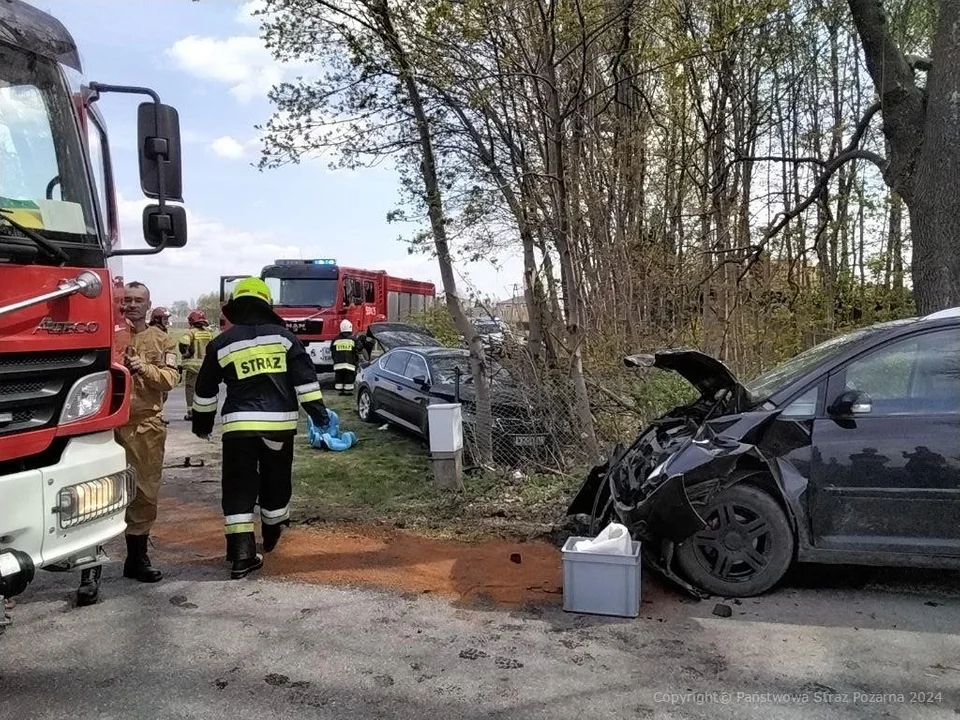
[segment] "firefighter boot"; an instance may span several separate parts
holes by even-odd
[[[263,567],[263,557],[256,552],[256,541],[253,531],[243,533],[235,533],[228,535],[228,543],[231,547],[228,551],[228,556],[232,558],[231,579],[241,579]]]
[[[262,525],[262,530],[263,550],[268,553],[273,551],[276,547],[282,534],[284,523],[269,525]]]
[[[97,602],[99,595],[99,585],[102,569],[102,564],[95,567],[82,570],[80,586],[77,591],[76,600],[77,606],[81,607],[93,605]]]
[[[148,535],[126,535],[127,555],[123,572],[124,577],[134,579],[146,583],[155,583],[162,579],[162,573],[152,566],[147,551]]]

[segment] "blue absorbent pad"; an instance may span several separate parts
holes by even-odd
[[[348,450],[358,442],[358,436],[352,431],[341,431],[339,417],[335,411],[327,409],[329,424],[324,433],[320,431],[309,417],[307,431],[309,444],[314,447],[322,450],[341,451]]]

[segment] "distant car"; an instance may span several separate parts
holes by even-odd
[[[927,316],[871,326],[829,340],[743,384],[721,361],[694,350],[678,349],[625,359],[627,366],[669,369],[684,377],[701,393],[697,402],[675,408],[651,423],[627,450],[617,449],[608,463],[593,469],[567,513],[590,516],[595,527],[618,519],[646,548],[648,564],[682,583],[676,569],[697,588],[725,597],[752,596],[772,588],[794,561],[853,564],[960,568],[960,308]]]
[[[395,323],[370,325],[368,335],[384,348],[384,353],[360,369],[356,385],[357,412],[365,422],[385,421],[427,438],[429,434],[427,407],[432,404],[459,401],[462,405],[465,441],[472,439],[476,424],[476,398],[468,351],[464,349],[441,347],[438,341],[427,333],[412,326]],[[526,400],[510,373],[496,362],[488,360],[491,376],[494,455],[502,457],[535,452],[548,446],[550,438],[536,408]]]

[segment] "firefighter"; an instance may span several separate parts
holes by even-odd
[[[192,406],[194,401],[196,378],[206,353],[207,346],[213,338],[205,313],[199,309],[195,309],[188,315],[188,323],[191,329],[178,341],[183,361],[183,373],[187,411],[184,419],[188,421],[192,420]]]
[[[169,311],[163,306],[152,309],[148,326],[157,327],[165,333],[169,333],[169,322],[171,315]]]
[[[294,443],[300,404],[318,427],[327,428],[329,420],[313,363],[301,342],[273,311],[271,291],[260,278],[246,278],[238,283],[223,311],[232,326],[210,342],[196,381],[192,429],[199,438],[210,439],[218,404],[219,384],[226,384],[226,396],[222,411],[222,508],[225,518],[227,561],[232,563],[231,578],[240,579],[263,567],[263,559],[256,548],[254,508],[259,503],[263,551],[270,552],[277,546],[284,525],[288,525]]]
[[[341,396],[351,393],[354,389],[355,380],[358,361],[358,353],[356,341],[353,336],[353,327],[351,321],[344,319],[340,325],[340,334],[332,340],[330,346],[335,376],[335,388]]]
[[[165,333],[169,333],[169,321],[172,314],[163,306],[152,309],[150,316],[150,320],[147,326],[156,327]],[[161,422],[165,425],[169,425],[169,421],[166,420],[161,412]],[[168,393],[163,393],[163,404],[167,403]]]
[[[123,305],[124,314],[131,327],[131,344],[127,349],[125,363],[132,376],[132,391],[129,422],[115,432],[117,440],[126,450],[127,462],[136,471],[136,489],[134,498],[126,511],[126,558],[123,570],[123,576],[147,583],[158,582],[162,576],[160,571],[152,566],[147,551],[149,534],[157,515],[157,506],[167,431],[161,420],[164,395],[178,385],[179,377],[176,367],[178,363],[175,341],[156,326],[148,326],[147,321],[150,310],[150,293],[146,286],[137,281],[125,285]],[[101,567],[83,571],[77,598],[79,606],[96,603]]]

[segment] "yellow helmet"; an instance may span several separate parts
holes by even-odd
[[[241,324],[236,314],[238,310],[237,301],[246,298],[255,299],[265,304],[272,322],[283,327],[284,322],[272,309],[273,301],[271,292],[267,284],[259,278],[249,277],[238,282],[234,288],[229,301],[222,307],[223,316],[234,325]]]
[[[242,280],[235,286],[231,296],[231,300],[237,300],[243,297],[253,297],[263,301],[272,307],[273,303],[271,291],[265,282],[259,278],[254,277],[250,277]]]

